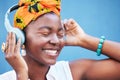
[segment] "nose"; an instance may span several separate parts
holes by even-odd
[[[53,34],[52,36],[51,34],[50,43],[55,45],[58,44],[59,44],[59,39],[57,35],[55,34]]]

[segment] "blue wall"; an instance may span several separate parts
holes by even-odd
[[[81,26],[85,31],[87,33],[93,36],[100,37],[102,35],[106,36],[107,39],[112,40],[119,42],[120,42],[120,36],[119,38],[120,32],[120,8],[120,0],[62,0],[62,11],[61,13],[62,19],[69,18],[74,18]],[[107,57],[103,55],[99,57],[98,56],[97,57],[95,52],[84,49],[80,47],[64,47],[58,60],[69,60],[69,61],[80,58],[80,59],[84,58],[97,59],[102,59],[107,58]],[[7,32],[6,31],[4,25],[4,16],[5,12],[9,7],[18,2],[18,0],[11,0],[13,1],[7,0],[0,0],[0,35],[0,46],[4,40],[5,42]],[[1,74],[7,71],[12,69],[9,64],[5,61],[3,53],[0,50],[0,74]],[[13,16],[11,15],[12,17],[10,17],[12,23],[12,18]]]

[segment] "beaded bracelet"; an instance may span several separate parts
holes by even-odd
[[[101,54],[102,49],[104,41],[105,41],[105,36],[101,36],[98,46],[96,52],[97,52],[97,56],[100,56]]]

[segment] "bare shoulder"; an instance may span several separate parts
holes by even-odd
[[[79,60],[73,61],[69,63],[70,65],[70,67],[72,74],[74,80],[97,80],[95,79],[104,80],[111,80],[109,79],[114,80],[120,80],[120,75],[119,77],[120,71],[120,63],[117,61],[111,59],[101,60],[89,60],[83,59],[85,60]]]
[[[77,60],[69,62],[70,68],[72,73],[73,79],[74,80],[81,80],[86,72],[86,70],[96,61],[92,60],[84,59],[79,59],[81,60]]]

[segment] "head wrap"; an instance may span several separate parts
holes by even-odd
[[[61,10],[60,5],[60,0],[20,0],[18,4],[20,6],[16,12],[14,16],[14,26],[21,29],[21,30],[25,28],[32,20],[34,20],[41,15],[49,12],[53,12],[59,16],[60,16],[60,8]]]

